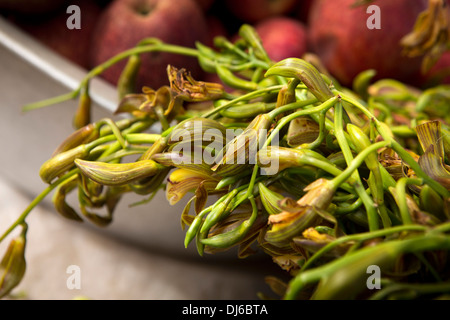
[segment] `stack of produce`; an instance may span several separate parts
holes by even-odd
[[[159,190],[165,191],[169,205],[185,200],[186,206],[180,216],[186,246],[196,246],[199,254],[218,254],[222,251],[237,248],[238,257],[244,259],[259,249],[268,255],[291,277],[288,283],[268,276],[267,282],[282,299],[388,299],[443,298],[450,290],[449,258],[450,242],[450,183],[449,86],[443,84],[421,89],[390,78],[376,79],[376,70],[367,70],[358,74],[350,86],[343,86],[315,59],[286,58],[280,61],[272,61],[253,26],[242,24],[235,42],[218,35],[212,47],[198,42],[194,48],[173,45],[154,38],[143,40],[138,46],[123,52],[91,70],[79,87],[71,93],[50,101],[78,98],[80,103],[74,119],[77,130],[62,143],[41,167],[40,176],[48,185],[0,239],[22,226],[22,232],[11,244],[0,266],[5,275],[0,283],[1,295],[5,295],[19,283],[24,271],[27,216],[42,199],[52,193],[55,210],[66,218],[106,226],[112,222],[115,207],[123,195],[130,193],[142,195],[145,206]],[[167,65],[168,84],[157,88],[144,87],[138,93],[132,89],[141,54],[155,51],[172,53],[196,58],[201,69],[217,76],[220,82],[206,82],[194,78],[188,69]],[[116,112],[120,119],[102,119],[90,122],[89,81],[111,66],[125,59],[127,63],[121,74],[118,89],[121,99]],[[71,193],[78,193],[79,208],[72,206],[65,199]],[[30,110],[47,105],[49,100],[26,106]],[[378,277],[370,277],[370,272],[377,272]]]

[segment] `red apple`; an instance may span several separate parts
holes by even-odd
[[[65,8],[56,12],[51,16],[43,18],[37,17],[33,19],[27,17],[14,21],[19,27],[52,49],[73,62],[84,68],[89,68],[89,49],[91,45],[92,34],[97,22],[97,20],[101,12],[101,6],[95,2],[90,0],[83,0],[76,2],[80,9],[80,24],[81,29],[68,29],[66,23],[72,12],[67,13]]]
[[[195,0],[196,3],[206,12],[211,8],[215,1],[216,0]]]
[[[299,58],[307,51],[307,33],[305,25],[298,20],[283,16],[278,16],[276,17],[266,19],[256,24],[255,29],[262,41],[263,45],[271,59],[275,61],[279,61],[291,57],[295,57]]]
[[[133,48],[144,38],[155,37],[166,43],[187,47],[194,47],[196,41],[204,42],[208,34],[204,15],[202,11],[194,0],[114,0],[103,12],[99,20],[94,34],[93,45],[91,49],[91,66],[99,65],[120,52]],[[137,86],[138,92],[144,86],[155,88],[168,84],[166,68],[169,63],[178,68],[186,68],[195,76],[201,74],[201,69],[196,58],[178,54],[162,52],[153,52],[140,55],[142,60],[138,75]],[[105,79],[115,85],[127,61],[123,60],[105,71],[102,75]]]
[[[301,0],[225,0],[225,3],[229,11],[237,18],[247,23],[255,23],[272,16],[282,15],[290,13],[295,7],[298,1],[303,1]]]
[[[375,69],[377,73],[377,78],[392,78],[412,84],[417,81],[420,71],[421,58],[408,58],[403,55],[400,39],[411,31],[419,14],[427,8],[427,0],[377,0],[371,3],[379,7],[380,19],[380,29],[368,29],[367,20],[372,16],[372,12],[367,13],[367,5],[352,7],[356,0],[316,0],[312,5],[309,18],[309,38],[313,51],[318,55],[329,72],[343,85],[350,85],[357,74],[369,68]]]
[[[208,27],[207,29],[208,35],[205,43],[207,46],[214,47],[214,38],[217,36],[222,36],[227,38],[229,36],[228,31],[225,25],[221,19],[215,15],[211,14],[207,14],[205,17]]]

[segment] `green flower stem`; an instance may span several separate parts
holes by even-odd
[[[333,183],[334,183],[336,187],[340,185],[352,177],[353,173],[361,166],[367,156],[372,152],[380,148],[385,147],[390,145],[390,141],[380,141],[369,146],[362,150],[356,157],[352,159],[347,168],[340,174],[333,179]],[[367,194],[366,190],[364,188],[364,193]]]
[[[299,110],[280,119],[268,138],[265,143],[265,148],[269,145],[274,137],[279,133],[281,129],[291,121],[298,117],[306,115],[310,115],[315,113],[324,111],[324,112],[334,106],[339,97],[335,96],[322,103],[318,106],[306,109]],[[296,103],[286,105],[282,107],[276,109],[269,113],[269,117],[275,118],[279,113],[279,111],[285,112],[287,110],[292,107],[293,104],[298,104]],[[302,105],[308,105],[311,104],[306,102],[310,100],[308,100],[302,102]],[[284,108],[284,110],[280,110]]]
[[[230,185],[237,182],[238,181],[244,177],[245,177],[251,173],[249,172],[253,172],[253,170],[250,171],[248,170],[245,171],[236,175],[223,178],[220,180],[215,189],[215,190],[219,190],[229,186]]]
[[[257,172],[258,174],[259,167],[258,165],[254,165],[253,171],[250,180],[247,190],[247,192],[245,198],[248,198],[253,197],[253,192],[254,186],[256,182]]]
[[[314,149],[320,146],[324,140],[326,135],[326,128],[325,123],[326,125],[326,115],[327,111],[321,111],[319,114],[319,122],[318,120],[319,126],[319,134],[318,136],[313,142],[304,144],[299,147],[301,148]]]
[[[81,89],[81,87],[71,92],[40,101],[23,106],[22,110],[23,112],[27,112],[32,110],[39,109],[44,107],[61,103],[77,98]]]
[[[336,210],[335,211],[335,215],[339,216],[342,215],[356,211],[356,209],[357,209],[363,204],[361,198],[358,198],[357,200],[350,204],[344,206],[344,205],[337,206]]]
[[[339,176],[343,171],[330,162],[320,160],[320,159],[313,157],[309,156],[305,156],[301,158],[301,164],[304,165],[308,165],[316,167],[334,176]],[[351,177],[349,180],[350,184],[355,182]]]
[[[108,118],[105,118],[100,121],[101,124],[105,124],[109,126],[111,129],[113,134],[116,138],[116,139],[120,144],[122,148],[126,148],[127,144],[127,143],[122,134],[119,128],[113,120]]]
[[[203,235],[208,232],[210,227],[203,227],[204,223],[210,220],[214,220],[214,222],[218,222],[216,220],[225,216],[210,217],[205,215],[210,214],[215,214],[216,209],[225,204],[227,205],[223,209],[223,213],[227,214],[227,213],[231,212],[246,200],[254,197],[254,195],[247,195],[247,192],[243,197],[238,195],[247,188],[250,190],[247,185],[243,185],[222,196],[222,197],[213,204],[208,207],[204,209],[195,217],[193,222],[186,233],[184,244],[186,248],[191,241],[195,238],[195,236],[203,233]],[[237,195],[237,201],[231,204],[230,201],[232,201]],[[202,243],[203,239],[207,239],[203,237],[199,242]],[[252,223],[255,221],[251,221],[247,223]],[[205,220],[202,219],[206,216]]]
[[[234,210],[251,197],[255,197],[258,192],[259,192],[259,188],[254,188],[255,184],[265,179],[265,177],[257,176],[258,170],[259,169],[258,165],[254,165],[252,172],[252,175],[248,184],[246,184],[242,185],[235,189],[239,192],[238,193],[235,198],[235,201],[232,202],[232,206],[230,212]]]
[[[384,201],[384,187],[381,173],[379,163],[377,151],[373,153],[373,154],[367,157],[366,162],[367,167],[370,171],[368,182],[369,187],[372,192],[373,198],[375,202],[384,227],[390,227],[392,223],[391,222],[388,216],[386,207]],[[371,142],[365,133],[359,128],[349,123],[347,127],[347,132],[348,132],[357,152],[361,151],[363,149],[371,144]]]
[[[320,257],[334,248],[340,245],[344,244],[348,242],[358,242],[360,243],[372,239],[383,237],[394,234],[398,233],[407,232],[427,232],[428,228],[424,226],[420,225],[403,225],[401,226],[396,226],[379,230],[366,232],[340,237],[324,246],[310,257],[301,268],[300,272],[304,271],[314,264]]]
[[[230,203],[237,194],[239,190],[234,189],[222,197],[213,205],[211,213],[206,217],[200,229],[200,233],[210,232],[209,231],[213,226],[225,216],[226,216],[231,212],[228,209]]]
[[[307,155],[303,154],[299,161],[299,165],[303,165],[315,167],[328,173],[335,177],[342,175],[343,171],[330,162],[322,160],[320,158]],[[357,182],[351,177],[347,179],[348,184],[344,182],[339,185],[339,187],[346,191],[350,193],[354,193],[354,188],[349,186]],[[290,168],[290,172],[295,173],[295,168]]]
[[[428,283],[417,283],[419,284],[411,283],[386,283],[381,290],[379,290],[370,297],[369,296],[369,300],[380,300],[385,299],[391,294],[398,292],[409,293],[415,295],[410,298],[414,299],[418,297],[416,296],[423,295],[433,294],[437,293],[450,292],[450,282],[446,282]]]
[[[298,273],[290,282],[284,298],[287,300],[296,298],[297,294],[308,285],[312,284],[323,279],[325,283],[330,279],[339,271],[339,279],[333,278],[334,287],[326,286],[319,287],[315,294],[319,291],[321,297],[331,296],[336,297],[342,290],[346,291],[346,286],[351,284],[345,282],[362,276],[360,273],[370,265],[374,264],[379,265],[390,265],[394,260],[398,256],[405,253],[414,253],[432,250],[446,250],[450,249],[450,236],[427,234],[424,234],[407,239],[386,241],[375,246],[368,246],[313,269]],[[384,229],[379,231],[369,232],[373,234],[390,229]]]
[[[164,43],[160,41],[156,41],[147,45],[140,45],[134,48],[129,49],[122,52],[109,59],[103,63],[96,67],[91,70],[84,79],[91,79],[99,75],[112,66],[120,61],[129,57],[135,55],[152,52],[162,52],[171,53],[194,57],[198,57],[198,50],[192,48]]]
[[[205,245],[210,246],[217,248],[226,248],[235,245],[245,237],[254,223],[258,215],[258,208],[255,201],[254,197],[250,196],[248,199],[252,206],[252,213],[249,219],[242,222],[239,226],[232,230],[228,232],[216,235],[210,238],[201,239],[201,243]]]
[[[25,105],[22,109],[24,111],[28,111],[40,108],[70,100],[76,98],[79,94],[83,86],[83,84],[98,76],[115,64],[122,60],[134,55],[152,52],[164,52],[177,54],[194,57],[198,57],[198,50],[181,46],[164,43],[158,40],[152,41],[152,38],[147,40],[148,45],[141,45],[122,52],[116,55],[99,65],[90,70],[81,82],[80,86],[71,92],[69,93],[52,98]]]
[[[131,124],[131,126],[123,130],[120,134],[122,136],[126,136],[131,133],[134,133],[143,131],[150,127],[153,122],[141,121],[143,122],[138,122]],[[126,143],[122,143],[119,141],[117,141],[110,145],[108,149],[106,149],[102,155],[102,156],[106,156],[109,154],[113,153],[121,148],[126,150],[127,145]],[[146,143],[153,143],[157,142],[154,139],[158,137],[156,136],[152,136],[148,138],[152,139]],[[116,137],[117,135],[115,134],[112,136]]]
[[[434,228],[432,232],[443,233],[450,232],[450,221],[441,224],[435,227]]]
[[[408,126],[404,125],[400,126],[394,126],[390,127],[393,134],[401,138],[413,138],[417,137],[416,131]]]
[[[252,118],[262,113],[270,112],[270,111],[274,110],[276,106],[276,102],[270,103],[258,102],[256,103],[242,104],[240,105],[232,106],[220,112],[221,115],[226,118],[239,119],[247,119]]]
[[[333,201],[338,202],[348,202],[354,200],[359,199],[355,193],[350,193],[346,194],[338,194],[334,195],[333,200]]]
[[[282,85],[274,85],[276,86],[272,86],[265,88],[259,89],[240,96],[223,104],[218,107],[211,110],[203,114],[202,117],[207,118],[211,117],[222,110],[235,104],[242,101],[247,101],[251,99],[265,95],[269,93],[278,91],[284,86]]]
[[[203,219],[208,213],[212,211],[214,205],[211,205],[210,207],[203,209],[200,213],[196,215],[194,219],[186,233],[184,243],[184,247],[185,245],[186,249],[189,244],[195,237],[198,233],[203,223]]]
[[[253,61],[250,61],[248,62],[236,65],[231,64],[227,63],[220,62],[221,65],[226,67],[228,69],[233,72],[239,72],[244,71],[257,67]],[[253,79],[252,80],[253,82]]]
[[[399,143],[393,140],[392,143],[391,148],[394,149],[401,158],[410,166],[412,170],[416,173],[417,177],[423,179],[423,181],[436,191],[437,193],[446,198],[450,197],[450,191],[448,190],[442,185],[426,174],[415,160]]]
[[[268,113],[269,117],[273,120],[279,115],[284,113],[288,111],[290,111],[308,106],[317,102],[319,101],[315,98],[309,98],[311,99],[297,101],[292,103],[287,104],[283,106],[277,108],[273,110]]]
[[[384,190],[389,190],[389,187],[395,187],[396,183],[395,179],[391,176],[384,166],[380,163],[379,164],[379,170],[382,177],[383,185]]]
[[[0,242],[4,240],[17,226],[23,223],[30,212],[49,194],[58,186],[71,178],[80,171],[77,168],[70,171],[50,185],[45,188],[29,205],[22,213],[19,217],[4,233],[0,238]],[[108,157],[104,157],[99,159],[99,161],[104,161],[104,162],[134,154],[138,154],[144,152],[137,150],[129,150],[126,152],[124,152],[113,154]],[[144,134],[138,137],[134,134],[130,136],[130,140],[135,140],[137,137],[139,142],[143,142],[150,143],[154,142],[160,136],[155,134]],[[94,148],[97,146],[106,142],[113,141],[116,139],[116,135],[109,135],[98,139],[94,141],[89,144],[89,148]],[[129,138],[125,134],[125,139]]]
[[[420,185],[424,184],[422,179],[402,177],[397,182],[396,186],[396,190],[398,205],[403,224],[407,225],[409,224],[413,224],[413,219],[412,221],[411,214],[408,208],[406,194],[406,186],[411,184]]]
[[[237,129],[244,128],[244,129],[248,127],[248,123],[246,122],[235,122],[231,123],[224,123],[223,126],[227,129]]]
[[[367,108],[358,101],[343,93],[339,93],[342,100],[354,105],[356,107],[368,117],[372,121],[374,121],[376,127],[379,133],[383,138],[383,139],[391,141],[391,148],[402,158],[405,163],[409,165],[419,178],[423,179],[425,183],[435,190],[437,193],[446,198],[450,197],[450,191],[429,176],[422,170],[420,166],[410,154],[391,136],[387,130],[380,121],[376,119],[374,115],[367,110]]]
[[[256,83],[245,79],[234,74],[233,72],[223,65],[217,64],[216,68],[216,72],[218,76],[223,82],[225,84],[230,87],[235,89],[239,89],[247,91],[252,92],[258,89],[259,85]]]
[[[308,95],[309,91],[305,85],[299,85],[298,88],[300,90],[296,90],[296,96],[298,100],[305,100]],[[334,123],[327,117],[326,116],[327,110],[324,110],[325,118],[325,129],[328,131],[333,132],[334,130]],[[318,123],[320,123],[322,114],[321,112],[317,112],[319,113],[314,113],[309,115],[312,119]],[[307,108],[311,106],[306,107]]]
[[[147,123],[147,127],[148,127],[154,123],[154,120],[150,119],[146,117],[128,117],[130,118],[125,118],[116,120],[115,123],[116,127],[121,131],[126,129],[134,125],[136,125],[137,122],[142,123]],[[101,137],[103,136],[112,134],[112,131],[110,126],[104,124],[106,123],[102,119],[98,121],[93,124],[100,130],[99,135]]]
[[[161,185],[154,189],[156,190],[152,191],[150,195],[142,200],[132,203],[128,206],[131,208],[132,207],[140,206],[151,202],[160,190],[162,190],[165,188],[165,184],[161,184]]]
[[[78,169],[74,169],[67,173],[62,177],[57,180],[53,183],[48,186],[36,197],[33,200],[16,220],[2,235],[0,238],[0,243],[18,226],[24,223],[29,213],[50,193],[58,186],[71,178],[80,171]]]
[[[218,36],[214,38],[214,42],[215,46],[226,49],[234,53],[238,56],[245,60],[249,60],[250,56],[244,51],[240,49],[240,48],[223,36]]]
[[[157,117],[161,124],[162,130],[164,131],[171,127],[170,126],[170,125],[165,115],[164,116],[164,111],[162,107],[162,106],[159,105],[154,108],[154,111]]]
[[[238,34],[249,44],[251,48],[253,48],[256,56],[261,59],[269,66],[273,63],[272,62],[266,51],[258,34],[255,29],[255,28],[248,24],[243,24],[239,29],[239,30]]]
[[[370,230],[377,230],[379,227],[378,216],[372,199],[367,193],[363,186],[362,182],[359,175],[358,170],[351,170],[353,178],[357,181],[354,186],[356,191],[363,202],[367,212],[367,216]],[[345,159],[348,165],[352,164],[353,156],[351,150],[348,144],[347,139],[344,133],[343,124],[343,107],[340,101],[335,105],[335,135],[338,142],[340,146]]]
[[[251,68],[259,68],[265,70],[269,68],[271,63],[270,60],[263,61],[254,56],[254,54],[249,54],[241,49],[233,43],[228,40],[228,39],[224,37],[219,36],[214,39],[215,46],[216,45],[222,47],[234,53],[238,56],[247,61],[251,64]],[[264,59],[263,57],[260,58]]]
[[[128,133],[130,134],[125,134],[124,137],[127,142],[131,144],[142,144],[155,143],[161,136],[160,134],[140,133]]]
[[[381,111],[384,115],[384,117],[381,115],[378,116],[378,119],[383,119],[383,120],[386,124],[391,125],[393,121],[391,111],[388,107],[383,104],[379,102],[375,101],[373,97],[369,97],[368,102],[368,108],[371,113],[373,113],[375,109],[377,109]]]
[[[116,152],[103,157],[98,158],[96,161],[101,162],[108,162],[117,161],[122,158],[133,155],[138,155],[143,153],[147,150],[146,149],[140,148],[131,148],[127,149],[123,149],[116,151]]]
[[[336,96],[329,99],[318,106],[313,108],[306,109],[300,110],[284,117],[280,119],[280,120],[269,136],[264,145],[263,148],[267,147],[271,142],[277,133],[278,134],[281,129],[292,120],[300,116],[322,111],[327,110],[333,106],[336,102],[339,97]],[[248,190],[247,192],[247,196],[251,196],[259,168],[256,164],[253,169],[252,177],[251,177]],[[272,117],[276,117],[276,114],[272,113],[273,112],[269,113]],[[281,107],[274,110],[274,111],[283,108]]]

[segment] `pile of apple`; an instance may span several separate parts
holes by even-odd
[[[421,57],[409,58],[404,55],[399,40],[411,31],[419,14],[427,8],[428,0],[377,0],[354,7],[356,0],[82,0],[71,2],[56,0],[0,0],[0,13],[21,28],[83,68],[90,69],[120,52],[135,46],[144,38],[156,37],[167,43],[193,47],[196,41],[214,47],[214,36],[221,35],[235,41],[238,27],[245,23],[255,26],[271,59],[278,61],[288,57],[303,57],[307,53],[313,53],[332,76],[343,85],[350,86],[356,75],[367,69],[376,69],[376,78],[393,78],[419,87],[425,80],[420,71]],[[158,87],[167,83],[166,68],[168,64],[189,69],[196,78],[207,77],[194,58],[166,53],[150,53],[143,56],[137,86]],[[66,11],[69,4],[77,4],[81,10],[81,30],[70,30],[65,26],[69,15]],[[381,29],[369,29],[366,23],[371,14],[365,11],[370,3],[380,7]],[[101,74],[108,81],[115,85],[124,65],[123,61]],[[450,67],[450,54],[445,54],[434,69]],[[450,76],[445,80],[450,84]]]

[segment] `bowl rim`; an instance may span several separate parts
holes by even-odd
[[[86,76],[88,71],[65,58],[25,32],[11,23],[5,18],[0,15],[0,44],[28,63],[36,68],[52,79],[60,83],[70,91],[75,90]],[[94,103],[110,112],[115,112],[118,103],[117,90],[114,86],[100,77],[97,77],[90,80],[90,94],[91,98]]]

